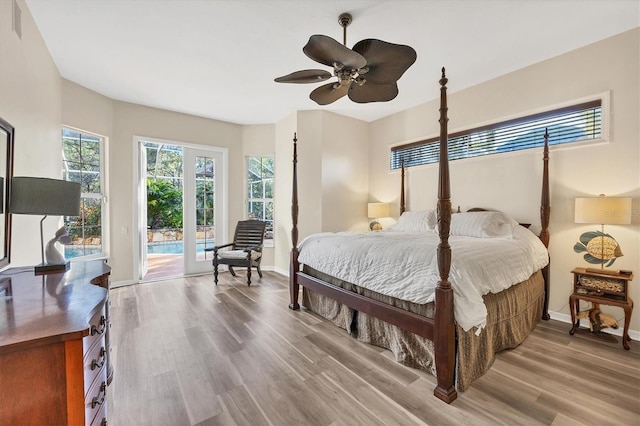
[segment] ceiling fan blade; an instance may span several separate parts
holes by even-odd
[[[342,64],[347,68],[359,69],[363,67],[367,64],[367,60],[360,54],[353,51],[330,37],[322,35],[312,35],[306,45],[304,46],[303,51],[308,57],[318,62],[328,66],[334,67],[334,63]]]
[[[339,86],[337,82],[333,83],[329,83],[321,86],[312,91],[309,97],[318,104],[321,105],[326,105],[331,103],[339,99],[347,94],[351,85],[350,83],[346,83]],[[337,88],[334,86],[338,86]]]
[[[390,43],[381,40],[373,39],[366,39],[357,43],[352,49],[366,58],[368,68],[368,72],[361,74],[368,82],[380,85],[384,85],[396,82],[415,61],[417,56],[415,50],[409,46]]]
[[[367,80],[366,83],[361,86],[357,84],[351,84],[348,95],[351,100],[358,103],[383,102],[389,101],[395,98],[398,94],[398,88],[396,83],[380,85],[372,83]]]
[[[275,82],[286,83],[313,83],[326,80],[332,76],[328,71],[316,69],[310,69],[306,70],[297,71],[281,77],[274,79]]]

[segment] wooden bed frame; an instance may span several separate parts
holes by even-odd
[[[300,285],[360,312],[370,315],[407,331],[434,341],[437,386],[434,390],[434,395],[449,404],[457,398],[455,382],[456,335],[453,305],[454,298],[449,276],[451,261],[451,248],[448,241],[452,211],[451,207],[448,153],[447,102],[445,69],[443,67],[440,82],[440,147],[438,204],[437,202],[439,242],[437,250],[437,257],[440,280],[435,291],[435,313],[433,318],[425,317],[335,286],[302,272],[298,260],[298,212],[297,173],[297,137],[294,133],[293,161],[292,222],[293,226],[291,233],[292,245],[289,274],[290,284],[290,309],[295,310],[300,308],[298,301]],[[542,230],[539,237],[544,245],[548,248],[550,207],[548,168],[548,135],[545,131],[545,140],[543,154],[543,178],[540,214]],[[542,270],[545,283],[545,293],[542,319],[548,320],[549,264]],[[404,164],[402,173],[400,209],[401,213],[405,211],[404,181]]]

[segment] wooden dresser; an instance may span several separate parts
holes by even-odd
[[[106,397],[108,379],[112,374],[107,336],[109,327],[108,308],[108,287],[110,268],[104,261],[74,262],[68,272],[35,276],[33,268],[11,268],[0,273],[0,425],[30,424],[35,425],[106,425],[107,414]]]

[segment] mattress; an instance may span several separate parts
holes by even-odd
[[[434,300],[436,287],[439,280],[436,251],[440,239],[435,232],[410,232],[390,230],[390,231],[359,233],[349,232],[316,234],[306,238],[299,245],[299,262],[317,271],[379,294],[418,305],[428,304]],[[482,238],[459,235],[450,236],[452,260],[449,280],[454,292],[454,313],[456,322],[465,332],[474,329],[478,332],[487,325],[487,311],[483,297],[488,294],[497,293],[526,280],[548,263],[548,252],[537,236],[525,228],[515,225],[507,238]]]

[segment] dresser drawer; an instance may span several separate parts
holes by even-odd
[[[93,346],[84,354],[84,388],[86,392],[88,390],[100,373],[101,368],[105,366],[107,358],[106,353],[106,346],[104,338],[95,341]]]
[[[85,353],[89,351],[93,346],[97,340],[103,339],[106,332],[108,326],[106,316],[105,306],[103,306],[102,309],[93,316],[90,321],[90,334],[83,339],[83,345]]]
[[[107,426],[107,406],[106,402],[101,405],[92,422],[90,425],[93,426]]]
[[[107,370],[105,365],[99,371],[96,379],[92,384],[87,392],[85,399],[85,424],[90,425],[97,414],[107,402],[106,394],[107,390]]]

